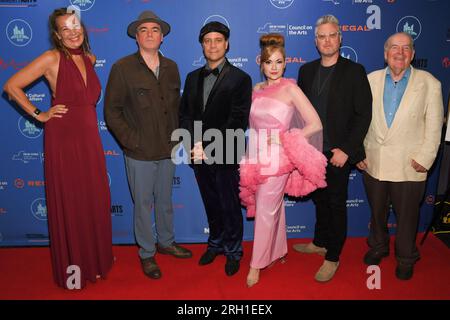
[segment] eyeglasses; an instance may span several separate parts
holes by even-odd
[[[340,34],[340,32],[333,32],[335,33],[325,34],[317,34],[316,37],[318,40],[323,41],[327,38],[328,38],[332,40],[336,40]]]

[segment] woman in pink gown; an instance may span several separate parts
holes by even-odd
[[[113,264],[110,204],[110,196],[104,154],[98,131],[96,112],[95,108],[101,89],[99,80],[94,70],[95,56],[90,53],[86,30],[76,15],[63,8],[54,11],[49,19],[51,36],[55,49],[47,51],[9,79],[5,86],[5,91],[21,106],[24,111],[39,121],[45,123],[44,140],[46,197],[51,254],[54,279],[59,286],[70,289],[80,289],[86,285],[86,280],[95,281],[100,277],[105,277]],[[24,88],[42,76],[46,78],[52,91],[52,108],[42,112],[27,99]]]
[[[318,149],[312,145],[320,146],[322,127],[320,119],[314,108],[293,79],[282,78],[286,65],[283,35],[269,34],[261,37],[260,41],[261,51],[261,70],[266,78],[265,82],[256,85],[253,92],[250,116],[249,144],[247,154],[240,164],[240,195],[242,203],[247,207],[247,216],[255,218],[254,239],[250,270],[247,277],[247,284],[250,288],[259,281],[259,271],[287,254],[287,246],[284,201],[285,193],[295,196],[304,196],[318,188],[326,186],[325,175],[326,159]]]

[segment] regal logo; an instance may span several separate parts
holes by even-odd
[[[77,6],[81,11],[85,11],[89,10],[94,6],[95,2],[95,0],[70,0],[70,2],[73,6]]]
[[[8,62],[4,60],[4,59],[0,57],[0,70],[5,70],[10,67],[14,69],[15,70],[19,70],[26,66],[29,62],[28,61],[20,62],[16,62],[15,59],[12,59]]]
[[[46,202],[44,198],[38,198],[34,200],[31,205],[31,211],[34,217],[39,220],[43,221],[47,220],[47,211]]]
[[[6,27],[6,32],[8,40],[14,45],[19,47],[26,46],[31,41],[32,37],[32,29],[30,25],[25,20],[19,19],[15,19],[10,21]]]
[[[45,181],[41,180],[31,180],[27,182],[28,187],[44,187],[45,185]]]
[[[285,9],[291,6],[294,1],[295,0],[270,0],[270,3],[275,7],[279,9]]]
[[[287,64],[292,63],[296,63],[301,64],[306,63],[306,59],[305,61],[302,57],[286,57],[286,62]]]
[[[100,27],[102,28],[94,27],[87,27],[87,31],[90,33],[97,34],[109,32],[110,29],[107,27]]]
[[[107,156],[119,156],[120,154],[115,150],[104,150],[104,155]]]
[[[38,5],[37,2],[37,0],[0,0],[0,9],[1,7],[14,8],[35,7]]]
[[[413,16],[406,16],[402,18],[401,18],[397,24],[396,28],[397,32],[405,32],[411,35],[414,41],[415,40],[420,36],[422,27],[420,21],[417,17]]]
[[[371,29],[366,25],[362,26],[363,25],[341,25],[341,31],[346,32],[350,31],[351,32],[369,31],[373,30]]]

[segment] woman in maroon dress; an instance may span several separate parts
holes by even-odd
[[[71,289],[84,287],[87,279],[93,282],[100,277],[105,278],[113,263],[110,206],[110,196],[104,154],[98,131],[95,106],[101,91],[100,83],[93,67],[96,58],[90,51],[86,30],[76,15],[63,8],[54,11],[49,18],[51,36],[54,48],[44,53],[9,79],[5,86],[5,92],[21,106],[24,111],[39,121],[45,123],[45,135],[44,142],[45,160],[44,165],[49,233],[54,279],[59,286]],[[40,111],[28,99],[23,89],[42,76],[46,77],[52,92],[52,107],[45,111]]]

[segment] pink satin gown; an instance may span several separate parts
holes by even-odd
[[[299,130],[290,130],[292,119],[296,111],[296,106],[292,104],[287,104],[282,100],[288,86],[297,86],[293,79],[281,79],[280,83],[258,90],[254,90],[250,115],[250,128],[248,150],[246,157],[240,164],[240,195],[242,203],[247,206],[247,213],[249,217],[255,216],[253,251],[250,266],[254,268],[261,269],[287,254],[287,243],[284,198],[285,193],[297,196],[305,195],[319,187],[325,186],[325,172],[326,160],[322,153],[309,144]],[[279,143],[269,141],[271,135],[280,136]]]

